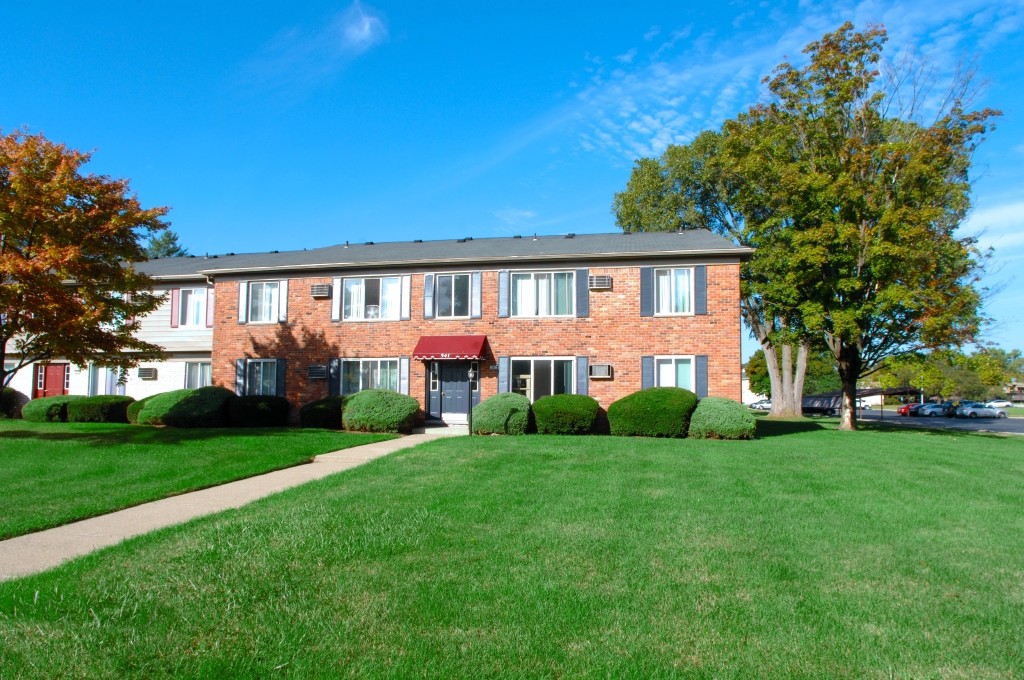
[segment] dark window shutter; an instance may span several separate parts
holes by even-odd
[[[583,395],[588,395],[588,390],[589,380],[588,369],[589,361],[587,356],[576,357],[576,394]]]
[[[434,318],[434,281],[435,279],[433,274],[424,274],[423,318]]]
[[[282,397],[286,396],[286,359],[276,359],[276,396]]]
[[[643,267],[640,271],[640,313],[641,317],[650,317],[654,315],[654,269],[651,267]]]
[[[240,396],[245,396],[246,361],[243,357],[242,359],[237,359],[235,363],[236,365],[235,388],[236,394]]]
[[[708,396],[708,355],[697,355],[695,358],[695,391],[698,398],[704,398]]]
[[[180,305],[180,288],[173,288],[171,291],[171,312],[170,327],[175,328],[179,327]]]
[[[499,270],[498,301],[498,317],[503,318],[509,317],[510,303],[510,274],[508,270]]]
[[[705,315],[708,313],[707,308],[707,274],[705,265],[694,266],[694,313],[697,315]]]
[[[243,324],[247,322],[248,306],[248,281],[240,281],[239,284],[238,309],[238,323]]]
[[[498,393],[510,392],[510,367],[511,357],[498,357]]]
[[[576,317],[582,318],[589,316],[589,269],[577,269],[575,273],[576,297]]]
[[[328,393],[330,397],[337,397],[340,393],[341,360],[338,358],[333,358],[328,361]]]
[[[655,386],[655,375],[654,356],[641,356],[641,389],[647,389]]]
[[[214,325],[214,315],[215,293],[214,288],[206,288],[206,327],[211,329]]]
[[[472,272],[470,278],[471,294],[470,301],[471,299],[470,318],[481,318],[482,314],[482,276],[481,272]]]

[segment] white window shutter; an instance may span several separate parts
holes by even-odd
[[[279,283],[279,322],[287,322],[288,298],[288,280],[281,280]]]
[[[331,321],[340,321],[341,317],[342,289],[342,280],[339,276],[333,279],[332,300],[332,304]]]

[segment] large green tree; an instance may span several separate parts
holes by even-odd
[[[177,234],[169,229],[166,230],[152,236],[146,248],[146,257],[153,258],[184,257],[189,255],[188,250],[180,245]]]
[[[806,362],[806,371],[804,379],[804,393],[814,394],[836,392],[841,388],[841,382],[836,368],[835,361],[830,352],[826,350],[811,351]],[[762,350],[758,350],[750,358],[745,366],[750,390],[755,393],[773,397],[771,381],[765,354]]]
[[[145,359],[161,356],[161,348],[135,338],[140,317],[154,310],[161,299],[151,294],[152,280],[136,270],[131,263],[147,259],[141,239],[164,228],[165,208],[143,209],[125,180],[82,173],[90,155],[23,131],[0,135],[0,386],[6,386],[17,371],[34,362],[62,358],[81,365],[93,361],[110,366],[130,367]]]
[[[859,33],[847,24],[806,47],[807,64],[799,68],[783,62],[766,81],[769,100],[726,122],[720,132],[706,132],[684,147],[670,147],[660,160],[639,160],[625,192],[616,196],[614,211],[623,229],[710,228],[758,250],[743,270],[743,317],[767,355],[773,390],[798,404],[809,344],[823,342],[835,359],[843,387],[843,429],[856,428],[856,381],[874,371],[884,359],[924,348],[940,348],[970,341],[978,332],[980,296],[976,288],[983,260],[973,241],[955,233],[969,209],[971,157],[997,111],[967,111],[968,78],[959,78],[929,122],[922,121],[919,92],[904,91],[911,78],[880,79],[878,65],[885,41],[885,29],[876,26]],[[798,347],[796,367],[790,366],[793,346]],[[900,108],[900,101],[914,102],[915,106]],[[780,361],[770,360],[777,347]]]

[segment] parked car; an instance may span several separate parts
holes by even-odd
[[[862,410],[871,410],[872,408],[871,404],[867,403],[864,399],[856,399],[856,408]]]
[[[1003,399],[998,399],[989,401],[985,404],[987,407],[999,409],[1009,408],[1013,405],[1010,401]]]
[[[947,408],[944,404],[924,404],[917,410],[916,415],[923,417],[939,417],[948,415]]]
[[[757,401],[750,404],[750,408],[757,410],[770,411],[772,404],[770,399],[764,399]]]
[[[903,416],[915,416],[919,415],[919,411],[923,405],[919,403],[913,403],[909,404],[904,404],[897,409],[897,414]]]
[[[1007,418],[1005,410],[989,407],[983,404],[971,403],[966,405],[962,404],[956,411],[957,417],[970,418]]]

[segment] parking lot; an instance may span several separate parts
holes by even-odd
[[[894,407],[888,407],[883,411],[876,409],[864,409],[858,414],[860,419],[866,421],[881,421],[907,427],[930,428],[944,428],[964,431],[1002,433],[1024,435],[1024,418],[1007,418],[1003,419],[985,418],[970,419],[941,417],[910,417],[897,415]]]

